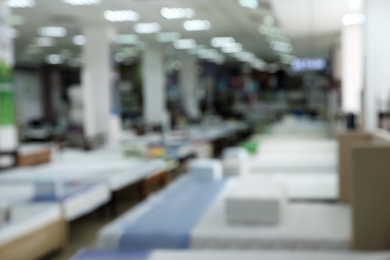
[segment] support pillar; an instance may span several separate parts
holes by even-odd
[[[366,130],[375,130],[378,126],[378,114],[380,107],[379,105],[383,105],[383,102],[387,102],[386,106],[388,107],[390,96],[390,75],[389,71],[390,65],[390,34],[386,33],[386,24],[390,24],[390,18],[389,14],[390,6],[390,1],[386,0],[370,0],[366,2],[366,33],[365,31],[366,67],[364,97],[364,104],[365,126]]]
[[[345,114],[352,113],[357,116],[361,114],[362,108],[362,95],[364,76],[363,77],[364,71],[363,67],[364,65],[364,29],[363,25],[345,25],[342,29],[342,101],[342,109]]]
[[[164,55],[161,46],[151,44],[146,47],[142,54],[141,61],[142,70],[143,106],[143,112],[145,123],[148,125],[158,125],[166,127],[169,121],[169,117],[166,106],[166,89],[165,82]]]
[[[114,143],[118,141],[120,137],[121,130],[119,101],[117,97],[118,93],[117,85],[118,78],[115,71],[113,47],[116,34],[115,29],[98,26],[85,28],[84,32],[87,42],[84,46],[83,50],[84,60],[84,66],[82,74],[82,92],[84,108],[84,116],[83,123],[85,137],[92,138],[103,133],[109,143]]]
[[[183,94],[185,108],[187,116],[191,120],[198,120],[200,116],[200,111],[199,106],[196,89],[198,85],[197,68],[197,57],[193,55],[184,54],[181,58],[182,65],[179,78],[181,90]]]
[[[0,169],[8,167],[16,164],[16,157],[11,155],[16,152],[18,145],[18,138],[15,115],[14,92],[12,81],[12,74],[14,62],[13,42],[9,34],[10,28],[11,9],[8,6],[6,0],[0,0]]]

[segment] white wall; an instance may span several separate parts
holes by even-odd
[[[183,94],[185,108],[188,116],[192,119],[198,119],[200,115],[200,111],[199,107],[197,94],[196,89],[198,85],[197,66],[197,57],[193,55],[185,55],[183,54],[181,58],[182,66],[180,72],[180,84],[181,90]]]
[[[365,104],[365,122],[367,130],[373,130],[377,128],[377,113],[379,101],[384,102],[385,100],[388,102],[390,95],[390,34],[388,30],[388,26],[390,23],[390,0],[368,0],[366,3],[367,10],[366,11],[367,20],[366,27],[366,75],[365,96],[364,100]]]
[[[40,76],[38,71],[16,70],[14,73],[14,84],[16,96],[17,117],[18,123],[23,125],[30,121],[34,119],[38,119],[43,117],[42,98],[41,87],[41,83]]]

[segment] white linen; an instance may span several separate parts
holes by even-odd
[[[0,245],[4,245],[16,239],[20,238],[61,219],[62,217],[61,210],[59,206],[55,204],[39,203],[35,204],[27,204],[13,205],[11,208],[11,219],[10,223],[0,228]]]
[[[149,258],[149,260],[386,260],[390,259],[390,253],[355,253],[351,252],[347,253],[337,252],[338,253],[312,252],[302,252],[280,251],[274,252],[268,251],[234,251],[230,250],[226,251],[212,251],[208,250],[196,251],[154,251]]]
[[[198,224],[193,231],[191,235],[191,248],[209,248],[218,249],[222,248],[241,249],[264,249],[309,250],[345,250],[350,247],[351,233],[351,215],[350,208],[346,206],[319,204],[292,204],[288,207],[286,217],[278,226],[266,227],[261,226],[257,227],[252,226],[246,227],[229,225],[226,219],[225,210],[225,204],[226,196],[235,185],[230,183]]]
[[[110,200],[111,196],[111,192],[106,185],[101,184],[99,185],[95,185],[75,195],[73,195],[64,200],[62,204],[63,213],[67,221],[72,221],[93,211],[105,204]]]

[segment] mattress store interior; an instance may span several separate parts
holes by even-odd
[[[387,29],[390,22],[390,0],[0,0],[0,260],[390,260],[390,35]]]

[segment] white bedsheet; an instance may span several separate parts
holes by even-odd
[[[260,174],[284,172],[288,173],[311,172],[336,172],[337,166],[337,158],[336,154],[331,153],[327,154],[312,154],[314,153],[300,154],[293,153],[289,154],[260,154],[253,158],[249,162],[251,171],[254,173],[258,173]]]
[[[200,251],[154,251],[149,258],[149,260],[386,260],[390,259],[390,253],[338,253],[300,252],[282,251],[278,252],[250,251],[218,251],[220,252],[204,250]]]
[[[227,185],[225,190],[221,193],[219,197],[195,228],[192,233],[191,238],[191,248],[205,248],[220,249],[224,248],[239,249],[270,249],[293,250],[347,250],[350,246],[351,232],[351,215],[350,208],[346,206],[319,204],[292,204],[288,206],[284,221],[277,226],[266,227],[242,226],[232,226],[227,223],[225,212],[225,201],[226,195],[235,185]]]
[[[40,203],[34,204],[24,204],[16,205],[12,206],[11,222],[0,228],[0,245],[4,245],[16,239],[20,238],[61,219],[62,215],[59,205],[54,204]]]
[[[111,192],[106,185],[101,184],[99,185],[95,185],[88,188],[88,189],[77,194],[69,197],[62,202],[62,209],[66,220],[72,221],[93,211],[101,206],[105,204],[110,200],[111,196]]]

